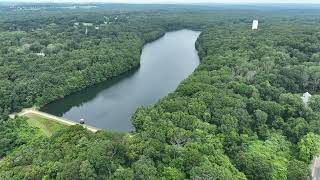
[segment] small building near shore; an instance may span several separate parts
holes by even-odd
[[[85,124],[85,120],[84,119],[80,119],[79,123],[80,121],[80,124]]]

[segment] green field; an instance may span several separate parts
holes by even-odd
[[[28,119],[29,118],[27,121],[30,126],[39,128],[41,133],[44,135],[49,137],[54,133],[66,127],[66,126],[62,124],[55,121],[51,120],[41,117],[40,117],[36,115],[28,115]]]

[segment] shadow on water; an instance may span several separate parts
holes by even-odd
[[[76,107],[80,107],[87,102],[88,102],[96,98],[97,95],[104,90],[113,86],[121,82],[126,79],[131,77],[137,72],[138,72],[140,66],[138,66],[138,67],[131,70],[111,79],[102,82],[74,93],[56,101],[54,101],[41,108],[40,111],[47,112],[51,114],[53,114],[57,116],[62,117],[64,113],[70,111],[71,108]],[[63,102],[63,106],[58,106],[62,103],[60,102]]]

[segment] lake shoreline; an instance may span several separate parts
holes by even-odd
[[[40,108],[40,110],[53,115],[76,121],[80,119],[85,119],[87,124],[104,129],[126,132],[131,132],[133,129],[131,122],[131,118],[138,107],[143,106],[151,105],[175,90],[182,81],[190,75],[200,63],[200,58],[196,46],[196,42],[201,32],[184,29],[183,30],[171,31],[166,33],[160,38],[145,45],[141,54],[139,66],[132,71],[126,72],[121,75],[86,88],[56,101],[50,103]]]

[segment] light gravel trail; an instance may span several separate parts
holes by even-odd
[[[74,125],[80,125],[80,124],[71,120],[59,117],[43,112],[39,111],[34,108],[27,108],[29,109],[23,109],[20,113],[16,114],[18,116],[22,116],[35,115],[46,118],[46,119],[55,121],[69,126]],[[101,130],[95,127],[90,126],[85,124],[82,125],[82,126],[87,129],[93,132],[98,132],[96,131]]]

